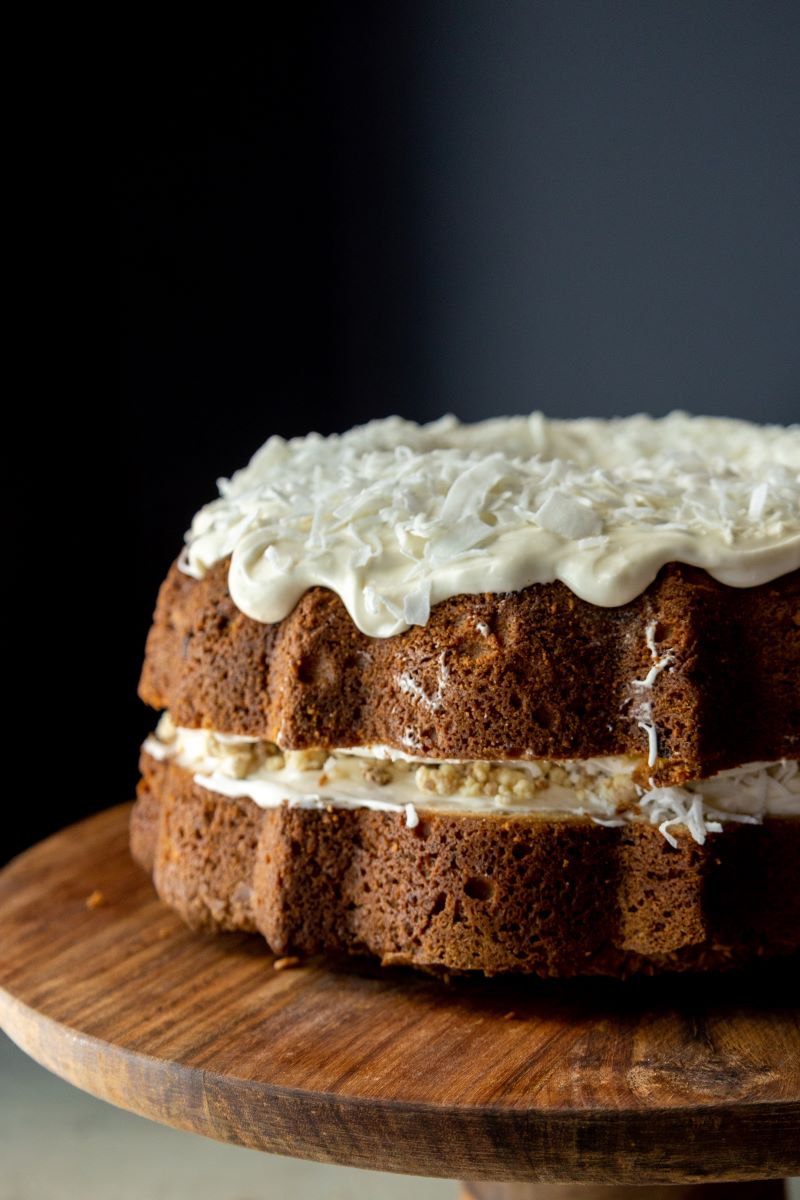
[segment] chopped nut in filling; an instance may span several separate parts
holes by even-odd
[[[629,770],[605,777],[583,770],[573,763],[569,772],[559,763],[541,760],[521,767],[488,762],[430,764],[418,767],[414,773],[415,786],[422,792],[443,796],[461,795],[467,797],[501,798],[514,802],[534,800],[541,793],[554,786],[573,789],[578,799],[587,799],[589,790],[595,796],[599,793],[618,808],[636,802],[638,791]]]

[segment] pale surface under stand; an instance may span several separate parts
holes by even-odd
[[[541,1183],[660,1184],[774,1178],[794,1172],[800,1164],[800,1030],[786,980],[774,969],[755,979],[645,980],[625,985],[598,980],[548,984],[532,980],[443,982],[362,963],[335,966],[318,961],[278,972],[259,938],[240,935],[212,938],[193,934],[156,900],[149,879],[132,864],[127,853],[127,805],[60,833],[16,860],[0,877],[0,1020],[12,1038],[38,1061],[80,1087],[156,1120],[228,1141],[298,1157],[449,1178],[541,1181],[514,1191],[495,1184],[465,1184],[481,1200],[556,1199]],[[755,1195],[775,1196],[772,1184]],[[597,1200],[595,1188],[580,1195]]]
[[[460,1200],[783,1200],[787,1188],[782,1180],[770,1180],[739,1183],[723,1183],[676,1185],[654,1185],[642,1187],[617,1185],[571,1184],[556,1185],[519,1183],[469,1183],[462,1185]]]

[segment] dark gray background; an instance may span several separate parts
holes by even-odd
[[[419,135],[415,156],[421,267],[418,287],[427,396],[474,418],[489,411],[537,406],[563,414],[688,410],[784,421],[800,418],[800,54],[800,4],[738,2],[587,3],[448,3],[429,6],[415,98]]]
[[[211,42],[196,32],[175,49],[145,44],[131,80],[123,145],[124,379],[127,404],[136,415],[180,406],[226,424],[212,439],[181,422],[181,445],[214,447],[188,481],[199,501],[216,473],[232,468],[271,431],[329,430],[393,410],[422,420],[450,409],[467,419],[540,407],[559,416],[687,409],[786,422],[800,417],[800,8],[793,0],[438,0],[425,3],[326,6],[281,17],[268,39]]]
[[[459,1],[421,5],[380,19],[396,26],[362,73],[346,70],[336,128],[344,153],[333,191],[339,222],[333,252],[337,279],[335,369],[344,400],[364,414],[387,403],[420,415],[451,409],[467,419],[537,407],[561,415],[666,412],[675,407],[778,421],[800,419],[800,4],[768,2],[520,2]]]
[[[267,33],[196,15],[177,32],[131,21],[107,56],[110,77],[95,85],[96,56],[66,55],[47,118],[64,136],[62,172],[50,165],[41,197],[43,229],[71,198],[92,225],[98,205],[73,152],[88,129],[93,161],[117,160],[121,225],[121,397],[116,428],[106,394],[91,419],[81,398],[65,403],[63,372],[56,393],[65,438],[31,490],[28,459],[19,458],[21,509],[42,504],[15,562],[26,612],[6,629],[12,656],[4,675],[21,713],[37,715],[36,752],[48,768],[34,787],[26,765],[19,845],[80,814],[132,795],[138,743],[153,721],[134,694],[155,593],[194,511],[212,496],[216,477],[234,471],[270,433],[330,432],[390,411],[425,420],[450,410],[467,419],[539,408],[559,416],[685,409],[785,422],[800,419],[800,5],[794,0],[411,0],[401,3],[271,5]],[[63,282],[88,365],[100,344],[76,299],[85,264],[79,234],[64,217],[58,229],[80,260]],[[31,403],[31,446],[53,425]],[[81,85],[91,93],[86,115],[70,115],[70,98]]]

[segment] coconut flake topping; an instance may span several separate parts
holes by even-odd
[[[555,421],[538,414],[463,425],[450,416],[423,427],[394,417],[325,438],[315,433],[289,441],[273,436],[231,480],[219,480],[219,496],[195,516],[180,564],[185,573],[200,579],[212,564],[231,555],[229,586],[235,604],[248,615],[265,623],[283,620],[308,588],[319,584],[338,592],[359,629],[372,636],[388,636],[427,622],[431,606],[455,594],[510,591],[559,579],[581,598],[601,606],[621,605],[642,592],[666,562],[678,561],[701,567],[728,586],[752,587],[800,567],[800,425],[787,428],[676,413],[660,420],[644,416],[608,420]]]

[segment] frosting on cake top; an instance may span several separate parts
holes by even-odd
[[[220,496],[195,514],[180,563],[183,572],[200,579],[212,564],[230,555],[229,588],[236,606],[256,620],[273,623],[286,617],[305,591],[316,584],[339,594],[358,628],[371,636],[389,636],[427,621],[431,606],[456,594],[515,591],[532,584],[561,580],[578,596],[601,607],[625,604],[643,591],[665,563],[677,561],[703,568],[724,584],[736,587],[756,586],[800,567],[800,424],[786,428],[675,412],[664,418],[550,420],[539,413],[464,425],[450,415],[423,427],[393,416],[331,437],[270,438],[244,469],[218,484]]]

